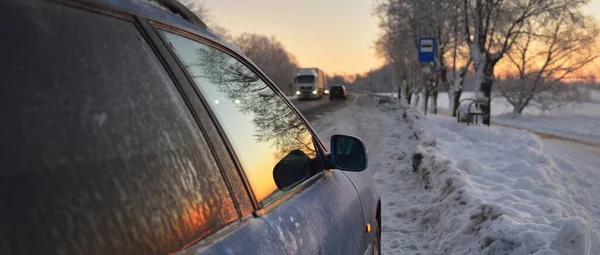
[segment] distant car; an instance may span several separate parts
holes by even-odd
[[[358,138],[342,135],[332,135],[328,149],[301,114],[276,86],[243,53],[215,35],[190,11],[174,0],[149,1],[121,0],[66,0],[48,1],[2,0],[0,4],[0,17],[7,22],[0,22],[0,55],[3,66],[0,70],[2,110],[0,120],[0,254],[359,254],[380,254],[381,204],[369,171],[363,171],[367,166],[366,145]]]
[[[329,99],[332,100],[338,98],[345,100],[346,100],[347,96],[347,92],[346,87],[345,85],[334,85],[330,87],[329,92]]]

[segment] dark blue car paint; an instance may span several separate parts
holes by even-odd
[[[228,254],[260,255],[269,254],[286,254],[276,232],[261,218],[252,218],[246,222],[238,223],[242,226],[233,226],[237,228],[230,234],[216,240],[212,243],[207,244],[201,243],[192,246],[187,250],[191,254],[199,255],[206,254]]]
[[[362,254],[365,249],[364,242],[364,229],[362,213],[359,209],[360,203],[356,191],[347,177],[339,170],[324,171],[322,178],[303,191],[263,216],[278,234],[289,254]]]
[[[376,190],[374,182],[372,178],[372,169],[368,169],[361,172],[344,172],[345,175],[350,179],[357,191],[362,205],[362,209],[365,221],[363,226],[369,224],[374,227],[376,223],[377,206],[379,202],[379,196]],[[375,231],[372,231],[366,235],[365,240],[365,245],[371,244],[375,234]]]
[[[368,222],[374,226],[377,205],[379,198],[369,171],[357,172],[344,172],[337,170],[327,170],[320,179],[307,188],[258,218],[254,218],[242,223],[237,222],[238,226],[230,233],[209,244],[199,243],[200,248],[194,245],[187,251],[196,254],[356,254],[364,254],[373,240],[374,232],[366,233],[365,226]],[[110,5],[122,10],[126,10],[162,23],[178,26],[222,45],[234,51],[247,61],[252,63],[239,49],[215,35],[207,29],[199,27],[178,16],[139,1],[125,0],[102,0],[98,3]]]
[[[116,7],[116,8],[129,11],[142,16],[145,16],[152,20],[158,21],[162,23],[177,26],[193,32],[196,34],[211,40],[225,46],[239,54],[240,56],[249,61],[251,61],[243,55],[242,51],[232,44],[222,39],[207,29],[193,24],[179,16],[157,8],[147,4],[141,3],[141,0],[99,0],[99,2]],[[144,0],[147,1],[154,1],[152,0]]]

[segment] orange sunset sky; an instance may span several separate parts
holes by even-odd
[[[285,45],[288,50],[295,55],[301,67],[319,67],[328,73],[346,74],[363,73],[380,66],[384,63],[375,55],[374,44],[378,34],[377,17],[372,15],[373,7],[377,0],[197,0],[204,3],[209,10],[211,21],[229,30],[234,36],[244,32],[256,33],[274,36]],[[592,0],[584,11],[600,21],[600,0]]]

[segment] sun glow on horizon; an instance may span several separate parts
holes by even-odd
[[[197,0],[204,3],[210,11],[210,18],[212,22],[227,29],[235,36],[245,32],[273,36],[283,44],[296,58],[301,67],[315,66],[320,68],[330,75],[341,75],[351,80],[355,74],[363,74],[380,67],[385,63],[375,55],[374,42],[380,32],[378,26],[378,19],[373,15],[374,0],[331,0],[327,1],[315,0],[296,1],[264,0],[247,1],[237,0]],[[600,0],[593,0],[582,10],[600,22]],[[597,71],[600,64],[597,60],[577,72],[583,76],[598,76]],[[500,76],[510,73],[513,68],[506,64],[500,63],[496,70],[496,74]]]
[[[262,34],[274,37],[285,45],[286,49],[296,57],[300,67],[319,67],[330,75],[334,74],[355,73],[365,73],[381,66],[383,62],[376,57],[373,45],[378,33],[377,18],[371,15],[374,2],[370,0],[330,0],[326,1],[316,0],[292,1],[270,0],[243,1],[237,0],[203,0],[210,11],[210,15],[213,22],[227,29],[235,36],[245,32]]]

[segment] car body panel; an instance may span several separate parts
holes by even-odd
[[[361,202],[361,206],[364,218],[364,225],[369,224],[374,227],[376,223],[376,216],[378,204],[380,202],[380,198],[378,193],[375,187],[375,184],[372,178],[372,169],[368,169],[361,172],[353,172],[347,171],[343,173],[349,178],[356,189],[359,196]],[[365,236],[365,245],[371,244],[376,232],[372,231]]]
[[[351,182],[340,170],[327,170],[319,180],[286,202],[281,204],[262,217],[277,231],[281,240],[289,254],[362,254],[365,249],[364,240],[364,229],[362,212],[358,209],[361,203]]]
[[[251,218],[236,229],[231,233],[212,242],[207,244],[201,243],[195,246],[192,246],[182,253],[186,254],[202,255],[223,254],[237,254],[252,255],[275,254],[287,254],[280,241],[277,233],[261,218]]]

